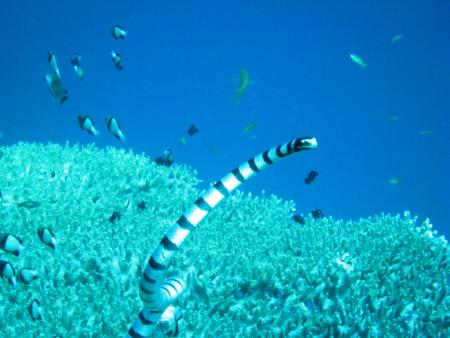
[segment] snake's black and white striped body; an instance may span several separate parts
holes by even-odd
[[[179,277],[173,276],[166,279],[167,271],[175,254],[192,231],[222,200],[243,183],[267,167],[292,154],[304,150],[317,148],[317,142],[315,138],[299,138],[292,141],[270,149],[245,162],[233,170],[217,182],[188,209],[167,232],[149,259],[140,282],[140,296],[144,304],[144,308],[130,328],[126,337],[131,338],[149,337],[158,323],[162,320],[171,321],[176,324],[177,318],[175,308],[171,305],[185,288],[185,281]],[[175,333],[175,328],[168,328],[166,334]]]

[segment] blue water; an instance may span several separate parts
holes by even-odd
[[[428,217],[441,234],[450,235],[450,179],[450,116],[450,1],[366,1],[362,2],[266,1],[129,1],[11,1],[3,3],[0,13],[1,45],[0,118],[0,144],[9,145],[21,141],[96,144],[100,147],[116,146],[157,157],[167,146],[174,151],[175,162],[189,165],[197,169],[206,186],[243,161],[268,148],[299,136],[317,136],[319,149],[286,160],[244,186],[243,190],[259,193],[262,189],[297,203],[297,212],[305,214],[315,208],[337,218],[359,218],[382,212],[397,213],[409,210],[423,219]],[[70,99],[61,105],[53,102],[43,78],[51,69],[47,61],[47,50],[56,52],[63,83],[69,93]],[[104,118],[112,114],[119,120],[128,139],[124,144],[113,138],[105,129]],[[102,134],[97,139],[79,129],[77,114],[90,114]],[[237,106],[234,100],[241,68],[248,71],[252,83]],[[81,55],[86,78],[81,82],[72,69],[70,58],[76,51]],[[124,57],[124,69],[120,72],[113,67],[110,55],[112,48]],[[109,32],[116,23],[129,32],[125,40],[114,40]],[[349,53],[358,54],[368,65],[365,70],[350,60]],[[311,169],[320,174],[310,186],[302,182]],[[251,134],[244,133],[243,128],[254,120],[258,124]],[[201,130],[191,138],[186,132],[193,123]],[[394,177],[401,177],[399,185],[390,185],[389,180]],[[393,44],[391,39],[397,33],[405,36]],[[424,129],[432,129],[432,135],[418,135]],[[398,117],[396,121],[385,120],[390,115]],[[187,144],[180,144],[180,137],[185,137]]]

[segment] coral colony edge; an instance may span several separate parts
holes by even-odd
[[[318,147],[315,138],[301,138],[271,149],[243,163],[202,193],[194,187],[200,182],[194,170],[184,165],[162,166],[144,156],[112,148],[100,149],[92,146],[20,143],[0,149],[1,223],[0,280],[0,330],[5,337],[60,336],[120,337],[128,332],[127,337],[225,337],[410,336],[448,337],[450,322],[447,282],[449,270],[447,241],[436,234],[428,220],[421,224],[407,212],[400,216],[382,215],[346,222],[328,217],[306,217],[302,226],[293,221],[294,204],[266,194],[255,197],[232,191],[264,168],[293,153]],[[183,244],[188,235],[203,220],[200,229]]]

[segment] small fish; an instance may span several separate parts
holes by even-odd
[[[119,25],[115,25],[111,30],[111,33],[115,40],[116,39],[124,39],[127,35],[127,31],[123,30]]]
[[[35,208],[40,207],[41,203],[37,201],[36,201],[28,200],[30,201],[25,201],[17,204],[18,207],[31,209]]]
[[[137,209],[139,210],[143,210],[147,209],[147,206],[145,201],[142,201],[137,204]]]
[[[32,303],[29,305],[28,309],[32,319],[34,321],[43,319],[43,310],[40,303],[37,299],[33,299]]]
[[[38,279],[39,275],[37,270],[29,268],[23,268],[19,270],[19,279],[22,283],[27,284],[31,283],[34,280]]]
[[[251,122],[244,127],[244,132],[248,134],[252,132],[256,127],[257,126],[257,122],[256,121],[252,121],[254,122]]]
[[[349,55],[352,61],[359,66],[366,69],[367,65],[362,59],[362,58],[357,55],[353,54],[351,54]]]
[[[49,50],[48,53],[48,61],[51,67],[57,76],[60,78],[60,72],[57,64],[56,57],[55,53],[53,51]]]
[[[310,184],[311,184],[314,179],[318,176],[318,173],[316,171],[312,170],[313,171],[310,171],[308,175],[304,180],[305,184],[309,185]]]
[[[189,136],[192,136],[199,132],[199,130],[195,125],[191,125],[187,132]]]
[[[387,121],[398,121],[399,119],[397,116],[393,115],[388,115],[390,116],[386,116],[385,119]]]
[[[10,263],[6,261],[0,260],[0,277],[4,278],[10,283],[13,288],[16,288],[17,283],[16,280],[16,273],[13,267]]]
[[[394,43],[402,39],[405,36],[402,34],[396,34],[398,35],[394,35],[391,40],[392,43]]]
[[[19,255],[25,248],[22,243],[23,243],[22,240],[13,235],[6,233],[0,233],[0,249],[4,249],[3,250],[16,256],[20,256]]]
[[[299,224],[304,225],[306,224],[306,222],[305,218],[301,215],[296,214],[292,216],[294,217],[293,218],[294,222]]]
[[[67,100],[69,98],[67,90],[63,87],[61,80],[56,74],[48,74],[45,76],[45,80],[48,86],[50,92],[55,101],[61,104]]]
[[[111,116],[107,116],[105,119],[105,123],[106,121],[108,131],[118,139],[122,141],[125,141],[126,139],[125,135],[124,135],[118,122],[116,118]]]
[[[75,66],[73,67],[75,72],[78,76],[80,79],[81,80],[85,79],[84,78],[84,71],[81,67],[77,66]]]
[[[242,69],[240,73],[240,85],[236,92],[235,97],[235,99],[237,106],[240,102],[241,98],[248,88],[250,82],[249,80],[249,76],[248,72],[244,69]]]
[[[155,163],[159,165],[161,165],[169,167],[173,164],[174,159],[173,158],[173,153],[171,149],[165,149],[163,152],[162,156],[155,159]]]
[[[389,182],[390,184],[395,186],[401,183],[402,179],[399,177],[394,177],[390,179]]]
[[[53,249],[56,250],[56,247],[57,241],[55,236],[51,230],[47,228],[43,227],[42,227],[37,230],[39,240],[40,238],[41,242],[47,245]]]
[[[181,137],[180,139],[180,143],[183,145],[185,145],[187,142],[185,137]]]
[[[80,66],[81,64],[81,57],[78,53],[74,53],[72,57],[70,62],[71,62],[72,65]]]
[[[117,52],[113,51],[111,51],[112,60],[114,65],[116,69],[121,70],[123,69],[123,59],[121,55]]]
[[[84,72],[80,65],[81,63],[81,56],[77,53],[76,53],[72,56],[71,61],[71,63],[73,66],[75,72],[81,80],[84,78]]]
[[[95,128],[95,124],[94,123],[90,117],[86,115],[79,115],[78,118],[78,122],[81,129],[86,131],[90,134],[96,136],[100,135],[100,132]]]
[[[311,213],[314,219],[319,219],[324,217],[324,215],[321,210],[317,209],[315,209],[311,211]]]
[[[116,220],[120,220],[122,215],[121,214],[121,213],[117,211],[113,211],[112,215],[110,216],[108,220],[112,223],[114,223]]]
[[[425,129],[420,131],[419,130],[418,135],[423,136],[429,136],[433,134],[433,130],[429,129]]]

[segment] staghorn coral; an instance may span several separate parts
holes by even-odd
[[[448,262],[448,243],[441,237],[437,237],[428,221],[421,224],[407,213],[401,216],[382,215],[356,221],[345,222],[328,218],[317,220],[308,217],[304,226],[293,223],[291,215],[294,205],[273,196],[252,196],[237,192],[211,213],[175,256],[173,266],[181,271],[188,271],[188,289],[180,300],[183,305],[183,337],[262,337],[365,336],[424,336],[447,337],[450,332],[450,299],[447,294]],[[194,187],[198,182],[195,171],[183,166],[163,167],[154,165],[146,157],[110,148],[101,151],[94,146],[44,145],[20,143],[14,146],[0,148],[0,185],[4,201],[0,208],[0,231],[15,234],[23,239],[26,249],[18,258],[0,251],[0,259],[9,261],[17,269],[28,265],[39,270],[40,278],[29,285],[22,284],[14,291],[5,280],[0,280],[0,331],[3,337],[48,337],[58,334],[76,337],[115,337],[124,335],[135,314],[142,307],[138,293],[138,282],[147,252],[156,246],[162,235],[200,192]],[[54,252],[39,241],[35,232],[39,226],[51,227],[58,239],[58,249]],[[44,309],[44,321],[33,322],[26,309],[34,297],[39,299]],[[34,209],[19,208],[16,204],[27,200],[37,201],[42,204]],[[107,221],[113,211],[121,211],[122,217],[113,223]],[[141,211],[136,205],[145,200],[147,208]]]

